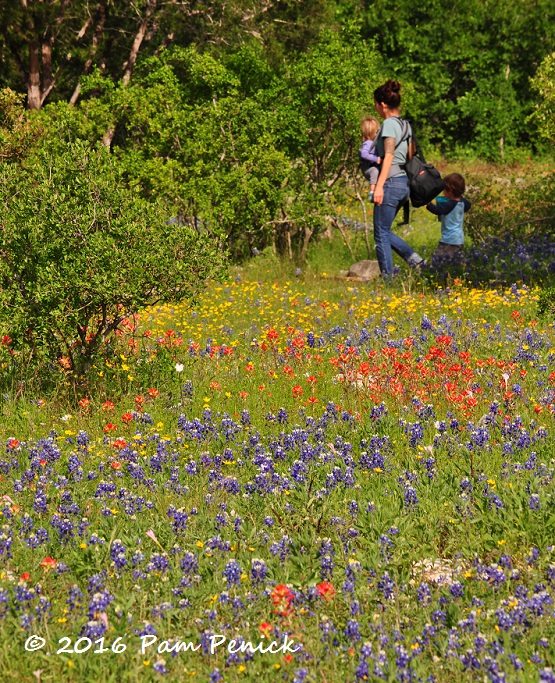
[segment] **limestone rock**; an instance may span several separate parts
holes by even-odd
[[[378,262],[375,260],[362,260],[352,265],[348,273],[348,277],[356,277],[365,280],[371,280],[377,278],[380,274],[380,270]]]

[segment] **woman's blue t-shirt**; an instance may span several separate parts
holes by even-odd
[[[409,130],[409,136],[402,140],[406,128],[397,116],[393,116],[384,120],[380,128],[376,137],[376,148],[378,156],[383,159],[384,155],[384,138],[393,138],[395,141],[395,147],[392,165],[402,166],[407,162],[408,148],[411,136]],[[400,172],[394,175],[407,175],[400,168]]]

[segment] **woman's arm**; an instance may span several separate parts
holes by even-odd
[[[374,204],[379,205],[383,202],[384,190],[383,192],[384,185],[392,165],[395,149],[395,138],[386,137],[388,138],[384,138],[384,155],[380,173],[374,192]]]

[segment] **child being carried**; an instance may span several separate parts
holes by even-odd
[[[359,151],[359,161],[361,170],[364,176],[370,183],[369,201],[373,201],[374,189],[378,179],[379,173],[379,166],[381,159],[377,156],[375,146],[375,139],[380,126],[378,120],[373,117],[365,117],[361,123],[361,132],[363,141]]]

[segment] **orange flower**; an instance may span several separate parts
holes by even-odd
[[[25,572],[21,574],[20,579],[23,581],[27,581],[31,578],[29,573],[27,572]]]
[[[40,565],[43,569],[45,573],[52,569],[55,569],[57,565],[57,560],[49,556],[47,556],[41,561]]]
[[[107,432],[113,431],[117,429],[117,425],[115,425],[112,423],[108,423],[108,424],[104,426],[103,431],[105,433],[109,433]]]
[[[83,398],[79,400],[78,405],[79,405],[81,409],[85,410],[89,408],[91,404],[91,401],[87,398]]]
[[[328,582],[323,582],[316,585],[316,589],[319,595],[325,599],[326,601],[330,601],[336,593],[335,589],[332,583]]]
[[[148,393],[149,397],[154,398],[155,398],[159,395],[159,391],[155,388],[150,388],[148,391]]]
[[[271,596],[276,611],[280,616],[285,616],[292,611],[291,606],[294,596],[291,590],[284,584],[277,584],[272,591]]]
[[[272,632],[273,628],[271,624],[267,622],[262,622],[259,626],[260,633],[267,637]]]
[[[126,424],[129,424],[133,419],[133,414],[131,413],[123,413],[121,417],[122,421]]]
[[[293,396],[298,397],[302,396],[303,392],[302,386],[296,385],[292,387],[292,390]]]
[[[127,446],[127,442],[123,439],[119,438],[114,441],[113,446],[114,448],[119,450],[124,448]]]
[[[110,401],[105,401],[102,407],[102,409],[106,412],[113,411],[115,407],[114,403]]]

